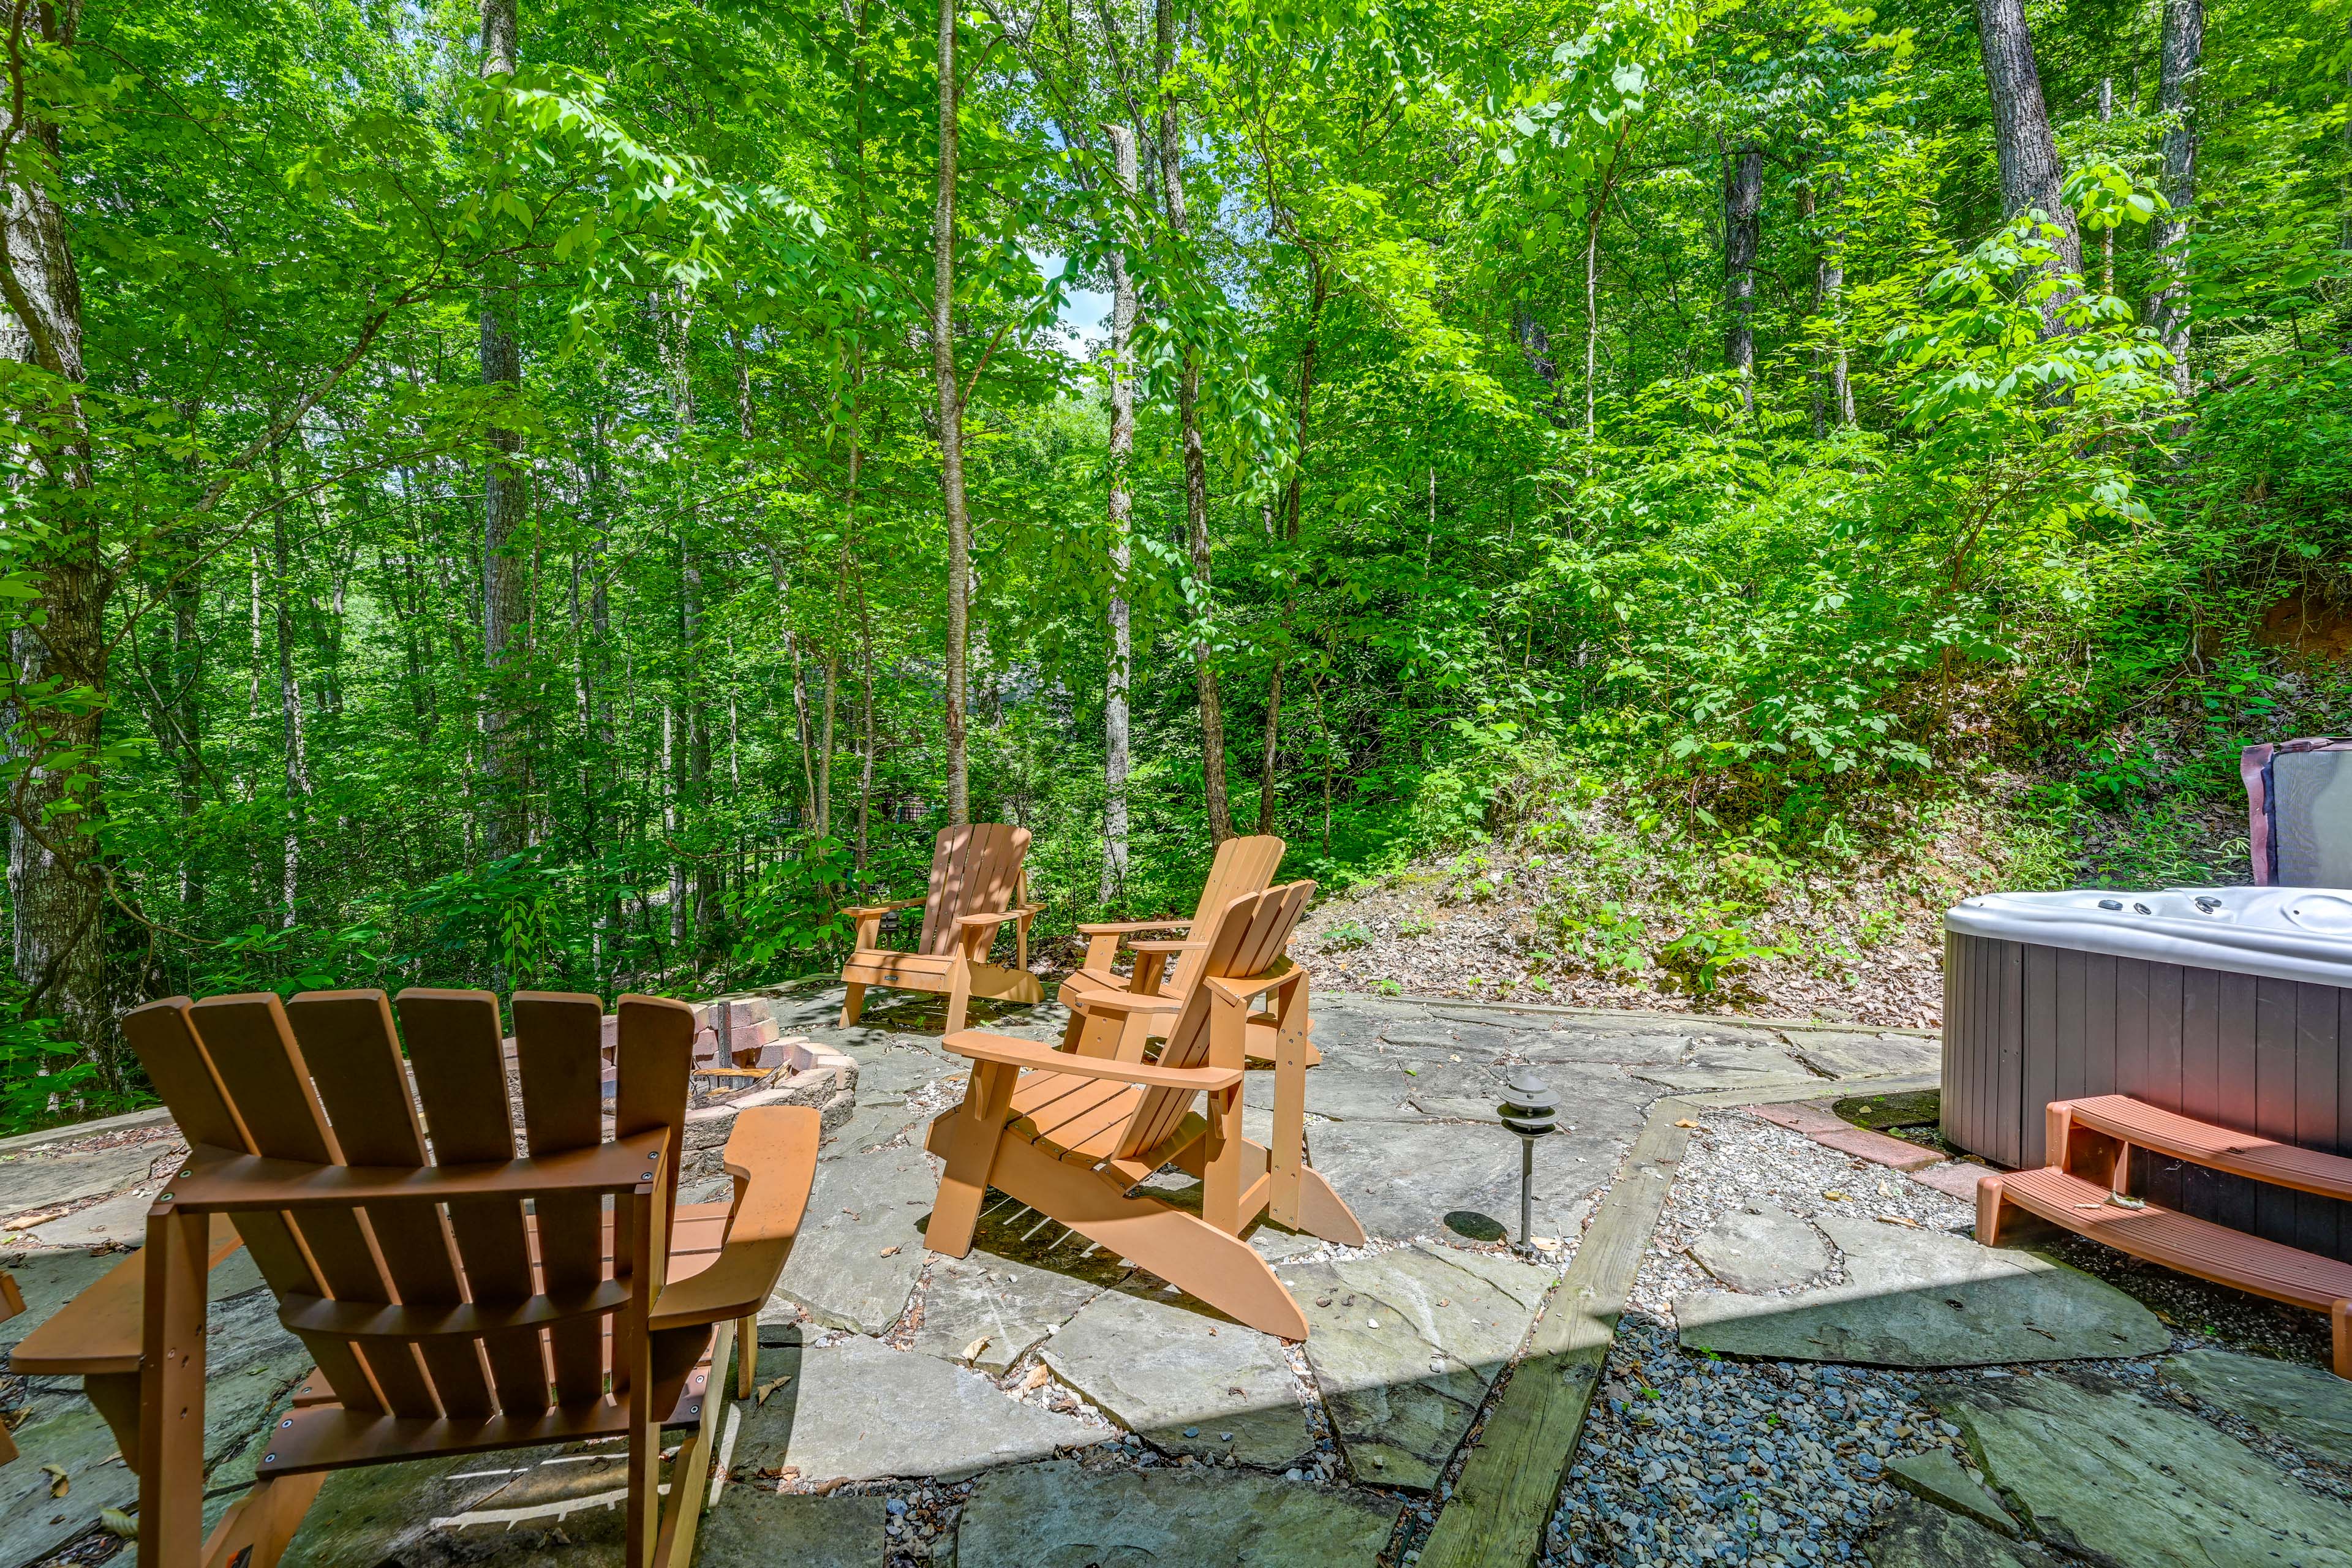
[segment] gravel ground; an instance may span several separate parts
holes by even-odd
[[[1801,1363],[1720,1361],[1680,1347],[1670,1303],[1680,1295],[1715,1283],[1685,1249],[1724,1211],[1765,1199],[1809,1219],[1843,1209],[1895,1222],[1969,1233],[1971,1205],[1734,1110],[1693,1113],[1698,1124],[1633,1289],[1540,1558],[1543,1568],[1717,1563],[1809,1564],[1867,1562],[1867,1538],[1896,1494],[1884,1474],[1889,1458],[1943,1447],[1977,1473],[1956,1433],[1926,1402],[1932,1388],[2015,1376],[2021,1367],[1906,1372]],[[2057,1253],[2140,1299],[2175,1330],[2169,1354],[2205,1345],[2325,1364],[2326,1326],[2317,1317],[2125,1259],[2106,1249],[2074,1241]],[[2272,1458],[2288,1475],[2315,1491],[2352,1501],[2352,1468],[2318,1461],[2163,1383],[2160,1356],[2096,1365],[2204,1418]],[[1843,1279],[1843,1259],[1834,1248],[1826,1283]]]

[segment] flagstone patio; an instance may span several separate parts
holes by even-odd
[[[828,1135],[801,1242],[760,1321],[755,1400],[728,1406],[698,1559],[702,1563],[929,1564],[1359,1564],[1410,1563],[1450,1495],[1450,1470],[1654,1107],[1672,1094],[1791,1100],[1832,1094],[1831,1073],[1887,1085],[1933,1078],[1937,1043],[1920,1035],[1769,1026],[1685,1016],[1494,1009],[1341,994],[1315,997],[1319,1067],[1308,1078],[1310,1153],[1374,1238],[1350,1250],[1262,1226],[1250,1236],[1309,1316],[1310,1338],[1296,1347],[1249,1331],[1013,1201],[992,1197],[969,1257],[949,1260],[922,1247],[939,1168],[920,1146],[928,1121],[960,1100],[964,1064],[939,1046],[938,1000],[871,1009],[859,1027],[837,1029],[837,986],[774,996],[777,1025],[845,1052],[857,1065],[855,1109]],[[1913,1177],[1811,1143],[1893,1195],[1894,1223],[1814,1214],[1801,1202],[1717,1202],[1674,1253],[1711,1284],[1676,1302],[1684,1342],[1744,1357],[1935,1364],[2150,1355],[2171,1340],[2149,1313],[2109,1285],[2017,1252],[1992,1254],[1906,1215],[1952,1212],[1950,1166]],[[408,1568],[617,1562],[618,1464],[610,1444],[339,1473],[328,1483],[289,1563]],[[103,1554],[99,1512],[129,1506],[136,1489],[70,1381],[12,1380],[26,1459],[0,1472],[0,1568]],[[223,1507],[254,1461],[249,1448],[306,1365],[247,1265],[215,1276],[208,1485]],[[0,1189],[23,1205],[138,1207],[153,1162],[173,1153],[169,1126],[89,1155],[0,1158]],[[1534,1252],[1516,1254],[1497,1239],[1517,1222],[1518,1141],[1494,1120],[1504,1069],[1530,1063],[1560,1091],[1562,1131],[1537,1146]],[[112,1260],[53,1246],[47,1218],[7,1244],[30,1310],[0,1331],[12,1342]],[[2093,1384],[2025,1406],[1975,1394],[1943,1405],[1991,1462],[2008,1433],[2058,1419],[2114,1420],[2113,1394]],[[2178,1381],[2273,1426],[2304,1386],[2181,1357]],[[1985,1523],[1912,1500],[1880,1522],[1891,1555],[1948,1550]],[[2099,1527],[2077,1501],[1993,1479],[2058,1540]],[[1010,1034],[1057,1038],[1061,1016],[1051,1004],[977,1020]],[[1262,1128],[1271,1105],[1254,1075],[1244,1115]],[[1154,1184],[1179,1203],[1198,1184],[1166,1173]],[[2318,1502],[2292,1527],[2308,1532],[2333,1517]]]

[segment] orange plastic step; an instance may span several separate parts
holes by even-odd
[[[2109,1187],[2047,1167],[1987,1176],[1978,1184],[1978,1239],[1987,1245],[1998,1245],[2003,1205],[2012,1205],[2075,1233],[2162,1267],[2331,1315],[2334,1371],[2352,1379],[2352,1264],[2321,1257],[2155,1205],[2128,1208],[2111,1204]]]
[[[2170,1157],[2273,1184],[2352,1202],[2352,1159],[2231,1130],[2154,1107],[2124,1095],[2111,1095],[2051,1103],[2051,1110],[2068,1110],[2074,1124]]]

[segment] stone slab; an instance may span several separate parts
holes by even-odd
[[[988,1468],[1049,1458],[1060,1449],[1089,1446],[1108,1436],[1100,1427],[1016,1401],[981,1374],[928,1355],[893,1350],[874,1340],[852,1337],[826,1346],[805,1347],[794,1342],[760,1347],[755,1381],[789,1377],[762,1405],[745,1407],[730,1467],[740,1477],[792,1467],[807,1481],[914,1477],[957,1479]]]
[[[1984,1175],[1991,1173],[1986,1166],[1969,1161],[1951,1161],[1927,1166],[1909,1173],[1911,1179],[1951,1196],[1973,1204],[1978,1184]]]
[[[2033,1532],[2058,1546],[2128,1568],[2352,1568],[2352,1507],[2306,1492],[2259,1455],[2198,1417],[2147,1398],[2119,1383],[2086,1373],[2074,1376],[2042,1375],[1930,1387],[1927,1395],[1946,1418],[1959,1426],[1982,1469]]]
[[[820,1161],[831,1161],[849,1154],[870,1153],[908,1135],[905,1141],[919,1145],[922,1118],[899,1101],[886,1101],[870,1106],[861,1105],[840,1126],[826,1136],[820,1149]]]
[[[485,1502],[510,1482],[513,1469],[558,1452],[551,1447],[499,1453],[449,1456],[402,1464],[362,1467],[331,1474],[278,1565],[282,1568],[352,1568],[396,1563],[403,1568],[422,1568],[446,1561],[458,1543],[435,1537],[434,1521],[463,1514]]]
[[[1499,1127],[1434,1121],[1362,1121],[1316,1126],[1308,1136],[1310,1157],[1372,1237],[1394,1239],[1443,1236],[1451,1212],[1477,1215],[1516,1235],[1519,1213],[1520,1140]],[[1546,1137],[1536,1143],[1535,1225],[1538,1236],[1571,1236],[1583,1202],[1610,1180],[1643,1113],[1640,1100],[1578,1108],[1578,1131]]]
[[[1119,1422],[1166,1452],[1216,1458],[1230,1455],[1242,1464],[1275,1468],[1286,1467],[1312,1449],[1315,1442],[1279,1341],[1233,1322],[1214,1319],[1168,1300],[1116,1290],[1098,1295],[1045,1345],[1040,1357],[1055,1374]]]
[[[944,1360],[958,1361],[975,1341],[986,1342],[971,1364],[992,1374],[1001,1374],[1069,1321],[1097,1293],[1097,1285],[977,1249],[963,1258],[934,1258],[922,1293],[923,1313],[911,1348]]]
[[[1726,1292],[1701,1292],[1680,1299],[1675,1309],[1684,1345],[1738,1355],[1896,1366],[1954,1366],[2150,1354],[2168,1346],[2170,1335],[2148,1310],[2125,1293],[2084,1273],[2023,1249],[1988,1249],[1963,1237],[1842,1217],[1824,1217],[1817,1223],[1845,1258],[1849,1282],[1790,1296],[1746,1297]]]
[[[1310,1321],[1306,1351],[1354,1479],[1367,1483],[1429,1489],[1469,1428],[1487,1389],[1522,1342],[1550,1271],[1478,1255],[1416,1246],[1331,1264],[1299,1266],[1280,1270]],[[1478,1266],[1456,1261],[1479,1257]]]
[[[957,1544],[956,1568],[1372,1568],[1390,1539],[1397,1507],[1381,1500],[1222,1469],[1202,1472],[1091,1471],[1069,1460],[992,1472],[978,1482],[961,1517]]]
[[[1860,1128],[1847,1127],[1810,1135],[1815,1142],[1868,1162],[1907,1173],[1941,1163],[1943,1157],[1935,1151],[1881,1133]]]
[[[129,1508],[136,1500],[136,1479],[118,1457],[111,1431],[84,1399],[43,1395],[33,1418],[14,1434],[21,1458],[0,1470],[0,1564],[37,1562],[92,1525],[104,1507]],[[277,1322],[274,1297],[257,1289],[214,1304],[208,1315],[205,1390],[205,1461],[207,1488],[231,1487],[249,1481],[258,1457],[257,1446],[282,1402],[312,1364],[304,1346]],[[69,1483],[66,1498],[50,1498],[51,1479],[41,1467],[61,1465]],[[40,1384],[73,1387],[79,1380],[43,1378]]]
[[[1895,1485],[1938,1508],[1963,1515],[1982,1526],[2011,1537],[2020,1534],[2017,1522],[2000,1503],[1999,1500],[1948,1451],[1941,1448],[1895,1457],[1885,1466],[1888,1479]]]
[[[765,1487],[729,1485],[703,1520],[699,1561],[712,1568],[772,1563],[799,1568],[876,1568],[884,1561],[887,1500],[880,1496],[779,1494]]]
[[[26,1233],[31,1240],[44,1247],[83,1248],[105,1245],[134,1247],[144,1245],[147,1213],[154,1205],[152,1194],[136,1190],[99,1202]]]
[[[1838,1078],[1936,1073],[1940,1068],[1941,1042],[1935,1036],[1890,1032],[1792,1029],[1786,1036],[1792,1050],[1806,1065],[1825,1076]]]
[[[2065,1568],[2059,1558],[2030,1543],[2010,1540],[1970,1519],[1912,1497],[1898,1497],[1881,1524],[1865,1544],[1867,1559],[1874,1568]]]
[[[968,1063],[904,1037],[891,1037],[881,1047],[853,1047],[850,1053],[858,1064],[858,1101],[861,1110],[869,1106],[903,1102],[911,1092],[936,1080],[968,1070]]]
[[[1678,1065],[1668,1067],[1640,1067],[1633,1069],[1634,1077],[1675,1089],[1691,1091],[1821,1081],[1773,1036],[1749,1031],[1732,1031],[1713,1027],[1689,1036],[1685,1056]]]
[[[167,1137],[153,1141],[88,1152],[24,1152],[0,1158],[0,1222],[89,1197],[114,1194],[147,1181],[152,1167],[176,1147]]]
[[[1788,1289],[1804,1284],[1828,1268],[1832,1261],[1827,1243],[1810,1223],[1777,1205],[1766,1203],[1736,1209],[1718,1216],[1688,1247],[1690,1254],[1711,1274],[1736,1291],[1760,1293]]]
[[[866,1335],[880,1334],[903,1315],[926,1257],[918,1222],[927,1218],[937,1193],[936,1166],[920,1148],[898,1147],[869,1153],[848,1153],[820,1163],[803,1225],[761,1321],[791,1315],[785,1303],[803,1309],[817,1322]]]
[[[25,1300],[26,1312],[0,1323],[0,1347],[11,1349],[81,1290],[123,1261],[119,1255],[95,1256],[78,1250],[13,1255],[5,1267],[13,1275]]]
[[[1306,1076],[1306,1106],[1308,1115],[1336,1121],[1425,1121],[1424,1114],[1410,1102],[1416,1089],[1424,1087],[1401,1065],[1358,1066],[1335,1063],[1322,1065]],[[1275,1092],[1275,1074],[1253,1072],[1244,1082],[1244,1103],[1254,1109],[1271,1110]],[[1422,1068],[1434,1084],[1436,1073],[1445,1065],[1441,1058],[1436,1064]]]
[[[1547,1029],[1521,1031],[1512,1038],[1512,1052],[1538,1064],[1586,1063],[1666,1068],[1675,1067],[1684,1058],[1689,1029],[1670,1026],[1644,1027],[1580,1022]]]
[[[2164,1379],[2210,1405],[2244,1420],[2269,1437],[2284,1439],[2336,1465],[2352,1467],[2352,1384],[2324,1369],[2213,1349],[2198,1349],[2167,1359],[2158,1368]]]

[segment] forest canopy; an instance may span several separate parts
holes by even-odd
[[[1787,0],[1202,0],[606,4],[592,0],[5,0],[0,616],[7,621],[10,966],[0,983],[0,1121],[22,1127],[123,1107],[145,1092],[112,1020],[173,992],[413,983],[701,994],[837,964],[850,901],[913,890],[942,823],[1023,823],[1045,931],[1189,906],[1214,842],[1241,831],[1287,837],[1286,871],[1335,889],[1600,800],[1638,837],[1723,865],[1837,865],[1989,778],[2042,831],[2229,793],[2239,743],[2346,711],[2352,584],[2352,0],[1902,0],[1876,11]],[[1740,929],[1721,904],[1665,936]],[[1594,963],[1565,941],[1529,965]]]

